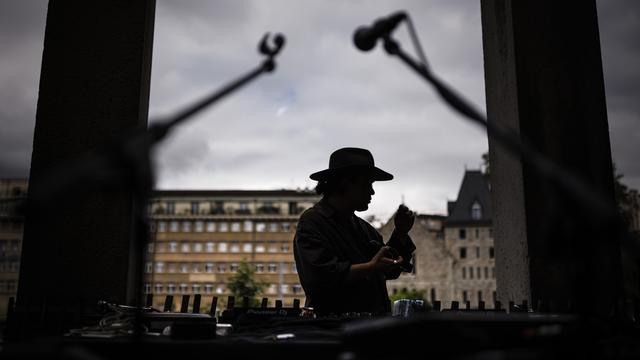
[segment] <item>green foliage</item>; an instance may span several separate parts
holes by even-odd
[[[237,300],[235,301],[242,301],[242,298],[249,297],[254,305],[260,301],[255,297],[262,292],[266,285],[265,284],[254,279],[254,270],[252,266],[243,260],[239,265],[237,272],[231,277],[229,279],[228,287],[232,294]]]
[[[624,175],[618,172],[615,163],[613,164],[614,176],[614,189],[617,206],[618,210],[623,221],[626,227],[628,227],[633,217],[634,212],[639,210],[636,208],[637,204],[634,198],[634,194],[632,190],[626,184],[622,183],[622,179]]]
[[[490,175],[490,169],[489,156],[488,152],[486,152],[482,154],[482,172],[484,176],[488,179],[489,179]]]
[[[411,289],[413,290],[402,289],[402,290],[390,296],[390,299],[392,303],[397,300],[404,299],[418,300],[422,300],[426,302],[425,299],[425,291],[423,290],[419,290]]]

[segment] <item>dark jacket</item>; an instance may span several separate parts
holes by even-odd
[[[345,284],[351,265],[369,262],[384,244],[382,237],[369,223],[354,215],[349,219],[338,216],[335,209],[323,199],[313,207],[307,210],[302,214],[298,223],[294,243],[294,255],[300,280],[306,295],[306,306],[311,307],[319,314],[340,314],[350,312],[367,312],[377,314],[389,313],[391,309],[386,286],[386,279],[396,279],[403,270],[398,270],[382,275],[371,275],[354,283]],[[410,259],[415,247],[409,236],[399,236],[394,233],[387,245],[396,249],[404,259],[403,266],[406,271],[411,271]]]

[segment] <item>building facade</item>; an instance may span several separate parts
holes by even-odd
[[[0,179],[0,319],[6,319],[7,307],[10,297],[16,297],[19,274],[24,218],[20,213],[18,208],[26,199],[28,183],[28,179]]]
[[[150,220],[153,241],[148,244],[147,250],[145,292],[154,294],[154,307],[161,308],[166,295],[203,294],[202,307],[209,308],[213,296],[219,296],[219,306],[223,306],[230,292],[227,286],[230,277],[234,275],[242,261],[249,263],[255,271],[255,279],[267,285],[262,296],[282,300],[285,306],[290,306],[295,298],[304,303],[305,296],[299,281],[293,254],[293,240],[298,219],[302,212],[316,203],[321,198],[310,190],[241,191],[237,190],[223,190],[197,191],[156,191],[150,204]]]
[[[485,301],[487,308],[491,308],[496,295],[494,248],[491,227],[491,211],[488,181],[480,171],[466,171],[456,201],[448,201],[448,215],[418,215],[410,234],[416,248],[413,259],[414,269],[413,273],[403,273],[397,280],[387,281],[388,294],[394,294],[403,290],[415,290],[423,292],[425,299],[432,302],[436,300],[441,301],[443,307],[449,307],[452,301],[464,302],[469,301],[472,308],[478,307],[478,301]],[[394,228],[393,217],[379,229],[385,239],[389,238]]]
[[[444,225],[444,237],[446,249],[453,255],[451,290],[453,298],[463,302],[470,301],[473,308],[477,305],[480,300],[492,304],[496,299],[495,258],[494,245],[491,228],[491,209],[489,184],[485,176],[479,171],[466,170],[456,201],[448,202],[448,215]]]

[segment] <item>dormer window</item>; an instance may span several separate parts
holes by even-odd
[[[472,204],[471,209],[471,218],[474,220],[480,220],[482,217],[482,208],[479,202],[476,201]]]

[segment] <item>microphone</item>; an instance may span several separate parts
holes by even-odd
[[[383,18],[379,19],[374,22],[372,26],[362,26],[357,29],[354,34],[353,39],[355,46],[362,51],[369,51],[375,47],[378,38],[388,34],[395,29],[402,20],[406,19],[407,15],[405,11],[400,11]]]

